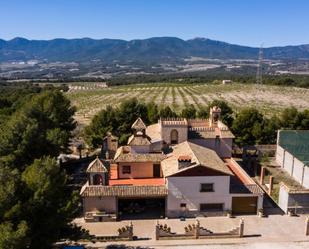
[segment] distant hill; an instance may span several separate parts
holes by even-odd
[[[133,40],[129,41],[113,39],[103,39],[97,40],[88,38],[76,39],[31,40],[21,38],[17,38],[7,41],[0,39],[0,62],[10,61],[35,59],[53,61],[74,61],[79,62],[93,60],[100,60],[107,63],[117,62],[165,62],[178,61],[192,56],[199,57],[204,57],[216,59],[256,59],[258,56],[258,48],[236,45],[204,38],[198,38],[187,40],[186,41],[175,37],[157,37],[141,40]],[[300,45],[298,46],[272,47],[263,49],[265,59],[309,59],[309,45]]]

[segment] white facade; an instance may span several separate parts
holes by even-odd
[[[223,204],[223,210],[231,210],[230,180],[230,176],[201,176],[179,177],[171,177],[173,176],[167,178],[168,197],[167,198],[167,217],[177,217],[184,212],[182,208],[181,209],[181,204],[185,202],[187,211],[186,209],[187,214],[192,215],[196,214],[200,212],[200,204],[210,203]],[[201,184],[203,183],[212,183],[214,191],[212,192],[200,192]]]

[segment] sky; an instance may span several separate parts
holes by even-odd
[[[263,47],[305,44],[309,44],[309,0],[0,0],[0,38],[7,40],[17,37],[23,37],[29,39],[78,38],[87,37],[98,39],[107,38],[113,38],[129,40],[163,36],[169,36],[178,37],[185,40],[197,37],[203,37],[241,45],[256,46],[263,44]]]

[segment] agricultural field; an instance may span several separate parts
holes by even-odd
[[[240,84],[236,83],[223,85],[219,84],[207,84],[163,83],[130,85],[110,87],[103,87],[95,83],[86,83],[82,84],[70,84],[70,91],[66,94],[77,108],[76,119],[80,124],[88,124],[93,116],[99,111],[109,105],[115,106],[128,98],[137,97],[140,101],[147,102],[154,102],[161,106],[169,105],[173,109],[178,112],[186,105],[192,104],[198,109],[205,108],[209,102],[216,99],[226,101],[236,112],[247,107],[256,107],[264,114],[269,116],[280,113],[284,108],[293,106],[300,110],[309,109],[309,89],[281,86],[275,86],[265,85],[257,86],[253,84]]]

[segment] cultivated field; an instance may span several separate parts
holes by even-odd
[[[176,111],[180,111],[186,104],[193,104],[197,109],[204,108],[211,101],[217,99],[226,101],[237,111],[243,108],[251,106],[255,106],[263,113],[269,115],[280,113],[283,108],[293,106],[300,110],[309,109],[309,89],[291,87],[262,85],[257,88],[255,85],[233,83],[228,85],[200,84],[174,84],[170,83],[160,84],[145,84],[131,85],[112,87],[103,87],[95,83],[80,84],[71,84],[70,90],[67,94],[71,101],[77,108],[76,119],[81,123],[87,124],[96,113],[107,105],[115,106],[127,99],[133,97],[137,97],[140,101],[149,102],[153,101],[160,106],[168,105]]]

